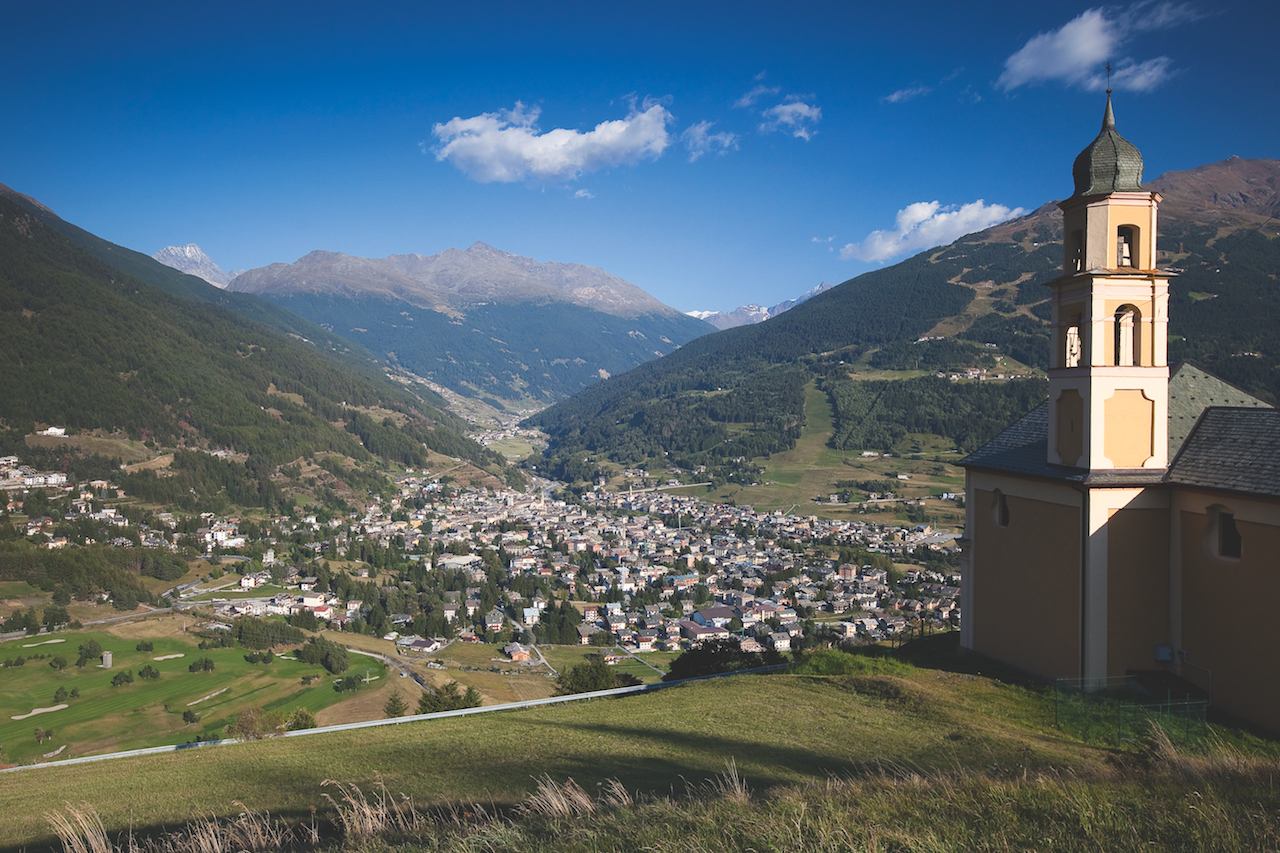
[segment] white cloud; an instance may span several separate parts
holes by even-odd
[[[810,140],[814,132],[813,127],[822,117],[821,108],[805,103],[803,99],[813,97],[792,95],[783,103],[764,110],[761,115],[767,120],[759,126],[760,131],[767,132],[777,130],[789,133],[795,137]]]
[[[943,206],[937,201],[913,203],[897,213],[894,229],[873,231],[863,242],[846,244],[840,251],[840,259],[881,262],[908,252],[922,250],[949,243],[960,237],[1025,213],[1021,207],[1011,209],[1003,205],[995,204],[988,205],[981,199],[961,206]]]
[[[670,141],[666,127],[673,116],[660,104],[646,99],[641,109],[634,105],[626,118],[602,122],[589,132],[559,128],[542,133],[536,125],[540,110],[537,106],[527,108],[518,100],[513,109],[466,118],[456,117],[446,123],[433,125],[432,135],[440,142],[433,150],[438,161],[447,160],[473,179],[482,183],[497,182],[570,180],[588,172],[660,157]]]
[[[928,94],[932,91],[931,87],[925,86],[916,87],[898,90],[883,98],[884,102],[897,103],[908,101],[920,96]]]
[[[738,150],[738,137],[731,132],[708,133],[714,122],[702,121],[684,130],[681,139],[690,151],[689,162],[693,162],[708,153],[714,152],[723,156],[729,149]]]
[[[810,242],[817,243],[830,243],[835,239],[834,235],[826,238],[812,237]]]
[[[578,189],[574,194],[574,198],[591,199],[595,198],[594,194],[589,191],[585,189]]]
[[[747,108],[755,104],[762,96],[776,94],[780,91],[780,87],[769,87],[762,84],[756,86],[751,90],[743,95],[735,102],[734,107]],[[755,78],[762,79],[763,72]]]
[[[1124,9],[1116,7],[1100,7],[1087,10],[1057,30],[1036,35],[1006,60],[1004,71],[995,84],[1006,91],[1032,83],[1059,82],[1093,91],[1104,89],[1107,83],[1104,67],[1109,60],[1113,65],[1112,88],[1144,92],[1160,85],[1175,73],[1170,58],[1164,56],[1142,61],[1119,55],[1134,33],[1171,28],[1204,17],[1190,4],[1146,0]]]

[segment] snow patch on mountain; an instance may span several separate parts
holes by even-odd
[[[152,258],[163,264],[179,271],[200,277],[209,283],[220,288],[225,288],[237,273],[226,273],[193,242],[184,246],[169,246],[154,254]]]
[[[739,307],[729,312],[707,311],[690,311],[685,314],[709,323],[718,329],[723,330],[739,326],[763,322],[831,288],[829,284],[824,282],[796,298],[782,302],[767,308],[754,303]]]

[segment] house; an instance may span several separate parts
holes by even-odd
[[[729,624],[738,614],[734,608],[722,605],[717,605],[693,612],[693,620],[701,625],[723,628]]]
[[[530,648],[519,643],[510,643],[502,649],[512,661],[529,661],[531,658],[531,652]]]
[[[961,646],[1044,678],[1081,679],[1086,689],[1101,688],[1106,679],[1154,670],[1203,691],[1217,710],[1267,730],[1280,730],[1280,626],[1270,600],[1280,528],[1280,412],[1189,364],[1171,370],[1167,360],[1168,272],[1157,268],[1157,214],[1161,196],[1142,187],[1142,155],[1117,132],[1109,94],[1101,133],[1074,161],[1074,194],[1061,203],[1065,236],[1063,274],[1050,283],[1052,318],[1048,400],[960,462],[966,469],[966,522],[963,553]],[[1231,619],[1204,619],[1203,603],[1226,590],[1251,590],[1258,594],[1232,596]]]

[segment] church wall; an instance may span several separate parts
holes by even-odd
[[[1152,670],[1161,666],[1155,659],[1155,646],[1168,642],[1168,565],[1169,513],[1167,508],[1124,508],[1112,514],[1107,523],[1107,570],[1108,584],[1107,607],[1107,675],[1123,675],[1130,670]]]
[[[1078,677],[1080,664],[1080,552],[1081,520],[1078,494],[1068,488],[987,474],[972,489],[971,565],[964,578],[970,589],[971,610],[962,617],[972,626],[972,649],[1046,678]],[[1007,507],[1007,525],[999,526],[998,504],[1002,495]]]
[[[1212,673],[1213,706],[1221,711],[1270,730],[1280,733],[1280,621],[1275,614],[1280,569],[1275,556],[1280,553],[1280,503],[1195,493],[1180,492],[1175,507],[1181,545],[1180,637],[1175,639],[1175,662],[1183,677],[1207,689],[1210,683],[1205,668]],[[1241,557],[1233,559],[1216,555],[1213,508],[1217,507],[1232,513],[1239,533]],[[1185,662],[1177,651],[1186,650]]]

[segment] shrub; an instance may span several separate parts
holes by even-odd
[[[268,712],[261,708],[249,708],[242,712],[235,721],[226,727],[225,732],[226,736],[246,740],[252,740],[261,739],[278,735],[284,730],[284,721],[280,712]]]
[[[308,709],[303,707],[293,709],[286,720],[285,727],[287,731],[291,731],[315,728],[317,727],[317,722],[313,713]]]
[[[793,671],[798,674],[828,676],[857,675],[907,675],[915,669],[911,665],[891,657],[882,652],[872,650],[874,646],[867,649],[849,650],[817,649],[809,653],[798,663]]]

